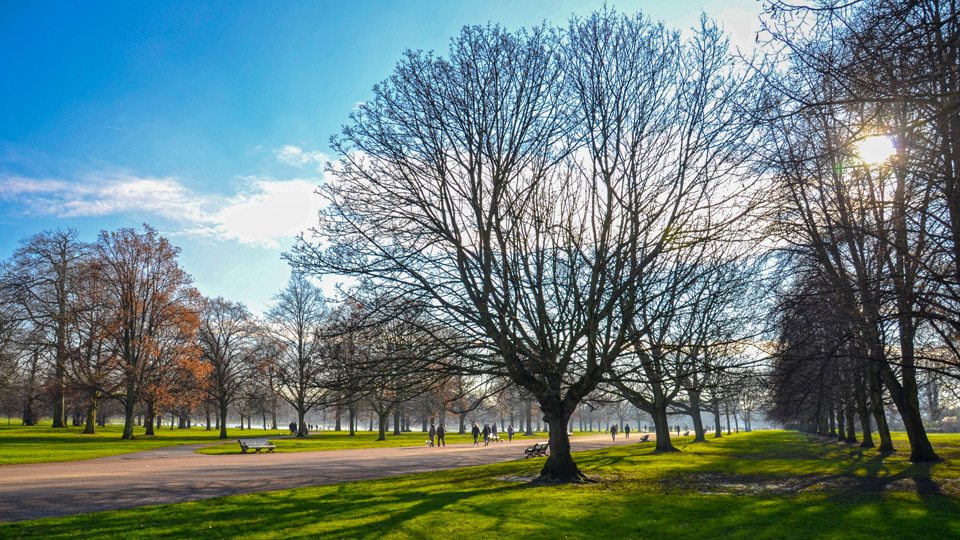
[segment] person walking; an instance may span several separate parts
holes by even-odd
[[[617,425],[613,424],[610,428],[610,432],[613,440],[615,441],[615,439],[618,429]]]
[[[437,439],[437,447],[441,446],[445,446],[445,428],[442,422],[437,429],[436,433]]]
[[[496,439],[497,437],[497,424],[495,423],[493,423],[491,429],[491,436]]]
[[[471,432],[473,437],[474,445],[475,446],[479,445],[478,444],[478,438],[480,434],[480,429],[477,423],[475,422],[472,428]]]
[[[489,441],[490,433],[491,433],[489,424],[485,424],[482,433],[483,434],[484,446],[488,446],[489,445]]]
[[[429,447],[434,447],[434,440],[437,433],[437,431],[434,424],[432,422],[430,428],[428,432],[429,438]]]
[[[629,423],[624,426],[624,437],[625,439],[629,439],[630,429]]]
[[[680,424],[676,425],[677,436],[679,437],[680,435]]]
[[[514,429],[512,425],[513,424],[509,424],[507,430],[508,438],[508,442],[512,442],[512,438],[514,434]]]

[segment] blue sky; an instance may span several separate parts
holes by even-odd
[[[292,244],[295,233],[311,225],[320,202],[312,192],[323,180],[323,164],[332,157],[327,140],[343,126],[356,103],[368,98],[372,85],[387,77],[405,48],[446,51],[449,40],[464,25],[498,22],[511,30],[544,22],[563,26],[572,14],[586,14],[603,6],[600,1],[392,2],[357,1],[315,2],[58,2],[0,1],[0,259],[7,259],[23,238],[45,229],[74,226],[85,240],[93,240],[100,230],[151,224],[182,248],[181,262],[203,294],[244,302],[258,314],[288,279],[289,271],[279,255]],[[641,11],[678,29],[693,27],[702,10],[721,21],[733,35],[733,42],[749,46],[761,4],[754,0],[610,1],[619,12]]]

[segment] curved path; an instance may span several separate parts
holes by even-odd
[[[495,443],[487,447],[475,447],[470,443],[449,445],[443,448],[402,447],[242,455],[205,455],[191,453],[197,448],[208,445],[187,445],[83,461],[1,466],[0,471],[0,523],[204,499],[223,496],[372,479],[407,474],[451,469],[521,459],[527,445],[546,439],[522,439],[512,443]],[[639,438],[611,441],[609,435],[571,437],[574,452],[637,442]]]

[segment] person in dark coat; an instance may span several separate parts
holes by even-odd
[[[491,431],[490,428],[489,424],[485,424],[482,433],[483,434],[484,446],[488,446],[489,444],[489,439]]]
[[[630,427],[628,423],[624,427],[624,436],[627,440],[629,437],[630,431]]]
[[[508,442],[512,442],[512,438],[514,434],[514,429],[512,425],[513,424],[509,424],[507,430],[508,438]]]
[[[612,425],[610,428],[610,432],[613,440],[615,441],[615,439],[618,429],[617,425]]]
[[[477,423],[474,423],[473,427],[471,432],[473,437],[474,442],[474,446],[478,446],[478,438],[480,434],[480,429]]]
[[[429,445],[430,447],[434,447],[434,440],[437,433],[437,431],[434,424],[432,422],[430,428],[428,432],[429,438]]]
[[[441,423],[436,432],[437,440],[437,447],[441,446],[445,446],[445,428],[443,423]]]

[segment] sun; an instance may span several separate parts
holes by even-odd
[[[858,150],[858,154],[861,160],[866,164],[879,164],[885,162],[896,154],[896,149],[891,138],[887,136],[880,135],[878,136],[871,136],[866,138],[859,143]]]

